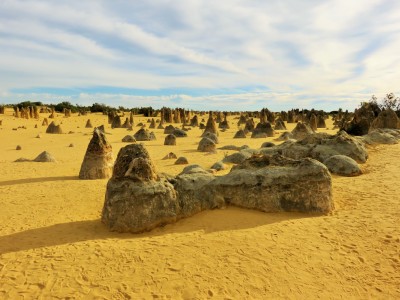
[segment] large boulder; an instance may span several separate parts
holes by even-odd
[[[271,156],[259,155],[246,160],[241,164],[233,168],[229,174],[217,177],[211,182],[204,186],[201,192],[206,201],[212,199],[217,203],[225,202],[225,203],[241,207],[259,210],[266,212],[291,211],[328,213],[334,208],[332,196],[331,176],[327,168],[321,163],[315,160],[307,158],[299,160],[295,160],[278,155]]]
[[[178,205],[176,192],[172,184],[165,179],[157,175],[154,166],[146,149],[140,144],[131,144],[121,149],[117,157],[112,178],[108,181],[104,205],[102,213],[102,222],[108,226],[111,231],[126,232],[136,233],[150,230],[155,227],[174,222],[177,220]]]
[[[206,199],[199,191],[215,177],[198,166],[188,166],[175,179],[167,176],[158,175],[147,151],[142,144],[132,144],[121,149],[117,157],[112,178],[108,181],[104,206],[102,212],[102,221],[112,231],[137,233],[150,230],[155,227],[175,222],[181,218],[187,217],[206,209],[221,207],[224,203],[218,203],[213,199]]]
[[[380,129],[381,130],[374,130],[369,132],[368,134],[361,137],[363,141],[367,144],[371,145],[378,144],[397,144],[399,138],[391,134]]]
[[[327,167],[331,173],[343,176],[357,176],[362,174],[362,172],[356,161],[349,157],[344,155],[335,155],[328,158],[323,162]]]
[[[174,180],[174,187],[178,196],[179,210],[179,217],[188,217],[203,210],[216,208],[224,206],[224,201],[219,200],[219,202],[215,199],[211,197],[205,198],[203,194],[202,189],[215,178],[214,176],[197,165],[189,165],[183,169],[183,170]]]
[[[320,133],[308,134],[301,141],[288,140],[277,146],[270,148],[264,148],[260,149],[260,152],[266,154],[274,154],[278,153],[293,159],[299,159],[307,157],[313,158],[318,160],[321,162],[325,161],[328,157],[336,155],[345,155],[360,163],[366,162],[368,155],[367,149],[365,147],[363,142],[349,135],[345,131],[341,131],[334,135],[329,135],[325,133]]]
[[[110,178],[112,174],[113,167],[113,163],[112,146],[107,140],[104,132],[97,128],[95,128],[92,138],[89,143],[80,169],[79,176],[80,179],[99,179]]]

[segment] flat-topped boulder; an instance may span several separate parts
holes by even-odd
[[[306,159],[295,160],[278,155],[271,156],[261,155],[253,156],[237,166],[233,167],[230,173],[224,176],[217,177],[204,187],[203,193],[207,200],[209,198],[217,199],[213,201],[223,201],[227,204],[269,212],[288,211],[315,212],[326,213],[331,211],[334,207],[332,196],[331,176],[327,168],[321,163],[313,159],[305,158]]]

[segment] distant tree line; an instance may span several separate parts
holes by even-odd
[[[53,107],[56,112],[62,112],[66,109],[70,109],[74,113],[85,111],[89,111],[93,113],[97,113],[99,112],[103,113],[107,113],[111,111],[123,111],[128,112],[126,111],[131,111],[135,114],[142,114],[146,117],[150,117],[157,111],[150,106],[148,107],[140,107],[128,108],[121,106],[117,108],[106,105],[107,104],[94,103],[90,106],[82,106],[78,104],[73,104],[67,101],[65,101],[55,104],[45,104],[41,102],[37,101],[31,102],[33,101],[25,101],[15,104],[9,104],[5,106],[12,107],[18,107],[19,109],[29,107],[42,106]]]

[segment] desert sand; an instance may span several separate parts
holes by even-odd
[[[11,109],[7,109],[5,115],[0,115],[3,124],[0,128],[0,299],[7,299],[201,299],[342,299],[400,299],[400,144],[369,148],[370,159],[361,166],[364,174],[358,177],[341,177],[333,175],[333,193],[336,209],[329,215],[290,213],[265,213],[231,207],[221,210],[205,211],[192,217],[143,234],[121,234],[110,232],[100,221],[107,180],[79,180],[78,174],[93,129],[84,127],[89,117],[94,126],[105,125],[108,139],[112,146],[115,159],[120,148],[127,144],[120,141],[125,135],[135,133],[140,127],[134,127],[133,133],[121,128],[111,129],[106,116],[99,114],[65,117],[59,113],[55,119],[62,127],[65,134],[46,134],[41,121],[50,114],[41,114],[40,120],[13,118]],[[161,160],[167,153],[172,152],[206,168],[234,151],[218,150],[214,155],[196,151],[202,130],[195,128],[188,132],[188,138],[177,138],[177,146],[164,146],[163,130],[153,129],[158,140],[144,142],[159,172],[177,175],[184,166],[174,165],[174,160]],[[263,142],[274,139],[233,139],[237,121],[229,117],[231,129],[220,133],[218,147],[231,144],[240,146],[246,144],[253,148],[259,148]],[[20,157],[32,159],[45,150],[56,158],[57,163],[13,162]],[[135,124],[146,123],[147,118],[135,116]],[[334,134],[336,130],[319,129]],[[25,125],[26,129],[12,130]],[[332,129],[332,122],[328,121],[328,127]],[[289,131],[295,124],[288,124]]]

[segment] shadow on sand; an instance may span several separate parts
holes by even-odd
[[[189,218],[180,220],[176,223],[153,229],[152,231],[139,234],[122,233],[110,232],[106,226],[98,219],[57,224],[46,227],[28,230],[4,236],[0,236],[0,254],[53,246],[76,243],[90,240],[119,239],[138,239],[161,236],[171,234],[188,233],[198,231],[202,231],[206,234],[216,232],[248,229],[287,221],[322,216],[318,214],[288,213],[284,212],[280,213],[267,213],[234,207],[218,210],[204,211]]]
[[[5,181],[0,181],[0,186],[14,185],[32,183],[40,183],[52,181],[60,181],[73,180],[77,180],[80,178],[77,176],[60,176],[58,177],[48,177],[32,178],[28,178],[20,179]]]

